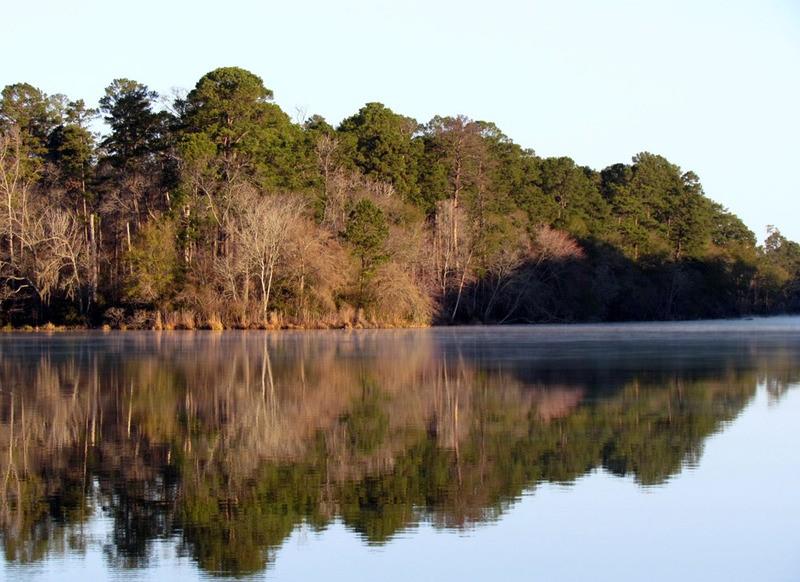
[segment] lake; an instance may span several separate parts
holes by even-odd
[[[417,330],[270,332],[101,332],[0,335],[0,580],[186,580],[229,577],[282,580],[649,580],[800,581],[800,318],[782,317],[744,321],[644,324],[443,328]]]

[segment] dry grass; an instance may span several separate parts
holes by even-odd
[[[194,330],[198,328],[198,319],[195,312],[193,310],[185,309],[177,311],[169,311],[164,314],[161,325],[161,329],[168,331],[177,330]]]
[[[178,325],[177,329],[190,330],[196,329],[197,325],[196,326],[197,321],[195,312],[191,310],[185,309],[181,309],[178,314]]]
[[[221,331],[225,329],[225,327],[218,313],[214,312],[208,317],[204,326],[204,329],[215,331]]]

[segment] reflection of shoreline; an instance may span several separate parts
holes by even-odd
[[[135,565],[155,538],[179,532],[188,552],[208,571],[251,572],[264,568],[263,550],[278,546],[300,522],[322,527],[338,518],[370,542],[381,543],[423,518],[441,526],[458,527],[496,517],[505,506],[540,482],[569,482],[600,466],[617,475],[633,475],[641,485],[662,483],[699,455],[705,439],[742,410],[763,378],[777,395],[797,374],[797,344],[729,339],[705,347],[689,341],[681,353],[676,346],[642,345],[635,350],[593,351],[583,344],[533,342],[520,336],[512,347],[506,336],[493,343],[458,334],[397,331],[335,336],[324,334],[132,336],[84,341],[0,342],[0,477],[4,478],[1,521],[3,542],[8,558],[27,562],[58,546],[58,528],[78,529],[98,508],[85,500],[92,483],[97,483],[99,498],[115,520],[115,553]]]

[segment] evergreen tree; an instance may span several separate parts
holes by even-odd
[[[413,139],[418,130],[418,123],[413,119],[399,115],[380,103],[373,102],[365,105],[354,115],[344,120],[337,129],[345,141],[345,146],[354,165],[366,175],[376,180],[387,182],[393,185],[398,193],[412,200],[417,197],[419,190],[417,183],[417,160],[420,153],[417,142]]]
[[[385,245],[389,232],[386,218],[382,210],[371,201],[367,199],[363,199],[358,202],[350,213],[344,233],[343,238],[353,246],[354,253],[360,262],[360,266],[358,278],[359,294],[359,301],[363,305],[366,299],[366,285],[374,274],[377,267],[388,259]]]
[[[74,194],[75,198],[82,199],[87,195],[87,186],[92,174],[95,160],[95,137],[89,128],[90,123],[96,114],[95,110],[87,109],[83,100],[68,103],[65,113],[64,122],[51,132],[48,143],[48,159],[57,169],[56,179],[62,184],[67,191]]]
[[[302,172],[308,164],[307,152],[302,149],[302,132],[278,106],[272,103],[273,93],[258,76],[238,67],[223,67],[210,72],[203,76],[179,107],[183,112],[181,121],[185,143],[194,144],[206,142],[216,149],[215,165],[222,180],[229,184],[242,180],[250,180],[266,188],[300,186]]]
[[[46,156],[51,133],[63,122],[63,97],[59,95],[49,96],[37,88],[27,83],[17,83],[4,87],[0,96],[0,131],[8,132],[12,127],[19,131],[25,163],[29,171],[34,173],[41,170]]]
[[[112,131],[100,143],[106,157],[116,168],[124,168],[130,165],[138,169],[156,153],[163,149],[165,136],[167,116],[155,110],[158,94],[142,84],[129,79],[122,78],[114,80],[106,89],[104,97],[100,99],[100,110],[104,115],[104,119]]]

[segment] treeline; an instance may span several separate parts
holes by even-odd
[[[460,116],[433,118],[426,125],[370,102],[335,128],[317,115],[295,122],[272,101],[272,92],[252,73],[232,66],[207,73],[187,94],[167,101],[138,81],[114,79],[95,109],[22,83],[4,87],[0,107],[0,319],[6,325],[57,323],[151,328],[409,325],[435,323],[666,319],[716,317],[800,310],[800,246],[773,229],[762,247],[740,219],[705,196],[698,176],[646,151],[598,172],[566,158],[542,158],[514,143],[493,124]],[[91,130],[100,115],[109,130],[100,137]]]

